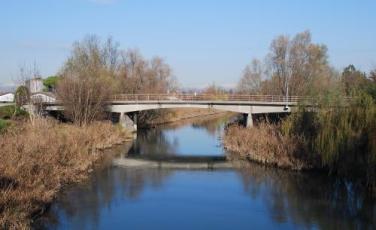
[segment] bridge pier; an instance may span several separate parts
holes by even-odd
[[[135,112],[133,115],[129,115],[125,113],[120,113],[119,120],[120,125],[125,128],[133,131],[137,131],[137,115]]]
[[[253,127],[253,122],[252,113],[247,113],[243,115],[244,117],[245,122],[245,126],[248,128]]]

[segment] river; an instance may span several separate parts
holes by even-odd
[[[321,173],[303,173],[281,170],[249,163],[249,166],[242,169],[201,170],[144,168],[127,168],[115,166],[102,167],[96,170],[87,181],[67,188],[52,205],[47,214],[37,222],[36,228],[51,229],[376,229],[376,204],[366,193],[352,183],[334,178]],[[128,157],[147,157],[152,155],[181,156],[222,156],[228,154],[222,147],[220,139],[227,119],[219,118],[197,119],[158,127],[154,129],[138,131],[137,138],[129,150],[122,149],[119,157],[124,157],[124,151],[128,151]]]

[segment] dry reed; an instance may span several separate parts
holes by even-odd
[[[313,168],[312,160],[304,159],[301,153],[303,147],[301,144],[302,142],[298,136],[290,137],[282,135],[277,125],[266,123],[260,123],[259,126],[251,128],[247,128],[236,126],[229,127],[223,140],[225,147],[234,154],[238,154],[241,159],[245,159],[261,163],[273,165],[283,168],[287,168],[296,170]]]
[[[58,191],[66,184],[80,181],[88,175],[94,163],[99,159],[101,150],[112,145],[124,142],[128,134],[119,128],[109,123],[99,122],[83,127],[58,123],[59,122],[43,119],[37,119],[32,123],[24,123],[16,127],[9,130],[0,137],[0,228],[5,229],[29,229],[32,219],[42,213],[47,205],[54,199]]]

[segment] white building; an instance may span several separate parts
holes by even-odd
[[[16,96],[12,93],[7,93],[1,94],[0,92],[0,103],[3,103],[14,102],[14,98]]]
[[[43,81],[42,78],[35,78],[33,79],[28,80],[24,83],[26,83],[26,87],[28,88],[31,94],[34,93],[42,92],[44,87],[43,85]]]

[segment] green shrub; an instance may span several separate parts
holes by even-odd
[[[14,112],[14,110],[15,106],[13,105],[8,105],[10,106],[6,106],[0,107],[0,119],[9,119],[13,116]]]
[[[2,119],[0,119],[0,133],[4,132],[5,130],[10,124],[9,122]]]
[[[20,108],[15,108],[15,106],[13,105],[8,105],[10,106],[6,106],[0,107],[0,119],[11,119],[13,117],[18,117],[16,118],[24,117],[28,116],[28,113],[24,110]]]
[[[59,79],[59,77],[57,76],[51,76],[43,80],[43,84],[45,88],[45,91],[52,91],[56,89],[57,83]]]

